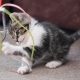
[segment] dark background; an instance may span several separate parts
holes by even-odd
[[[29,14],[37,19],[41,21],[45,20],[56,24],[60,25],[61,28],[76,30],[80,28],[80,0],[4,0],[4,3],[8,2],[16,4],[20,6]],[[18,11],[19,10],[13,9],[14,11]]]

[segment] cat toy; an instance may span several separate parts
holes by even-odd
[[[5,35],[3,39],[2,36],[2,32],[0,30],[0,51],[1,53],[2,43],[3,42],[5,37],[6,37],[6,28],[5,30],[6,26],[6,20],[5,15],[2,11],[2,18],[3,26],[3,30]],[[0,7],[2,4],[2,0],[0,0]]]
[[[2,20],[4,28],[3,30],[6,35],[6,24],[5,20],[6,22],[5,15],[6,13],[10,18],[11,20],[16,22],[19,26],[25,28],[23,29],[27,30],[31,37],[33,42],[32,53],[31,58],[33,61],[34,49],[34,40],[32,35],[30,31],[26,28],[17,20],[15,16],[11,15],[11,12],[4,7],[8,6],[13,7],[18,9],[24,13],[25,13],[31,23],[31,18],[29,14],[27,14],[20,6],[13,4],[9,3],[5,3],[7,4],[4,4],[0,6],[0,13],[1,11],[3,15],[2,16]],[[0,50],[1,52],[2,44],[2,43],[4,39],[3,40],[1,34],[0,36]]]

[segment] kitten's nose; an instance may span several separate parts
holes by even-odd
[[[16,42],[16,45],[19,45],[19,42]]]
[[[19,42],[18,39],[19,38],[16,38],[16,42]]]

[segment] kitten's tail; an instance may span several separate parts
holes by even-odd
[[[79,39],[80,37],[80,30],[79,30],[70,36],[71,40],[72,43]]]

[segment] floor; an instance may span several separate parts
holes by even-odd
[[[24,75],[19,75],[21,74],[16,73],[16,71],[20,64],[20,58],[8,56],[5,56],[1,51],[0,58],[0,80],[80,80],[80,40],[79,40],[72,45],[70,50],[69,53],[68,57],[69,61],[68,63],[58,68],[54,69],[50,69],[46,68],[43,66],[39,66],[33,69],[32,73]],[[12,43],[14,43],[12,40],[8,34],[6,40]]]

